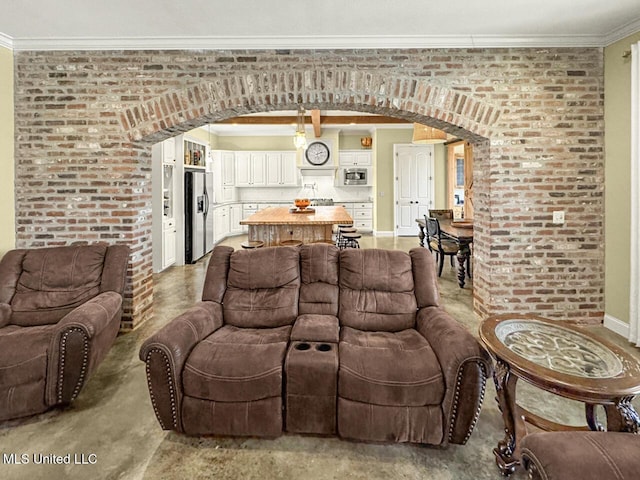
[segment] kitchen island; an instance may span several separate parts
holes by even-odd
[[[322,241],[330,242],[332,238],[333,225],[340,224],[353,224],[353,219],[342,206],[314,206],[312,211],[305,213],[292,213],[289,207],[269,207],[259,211],[240,222],[241,225],[248,225],[248,237],[250,241],[260,240],[264,242],[266,246],[276,246],[285,241],[298,240],[304,243],[310,243]]]

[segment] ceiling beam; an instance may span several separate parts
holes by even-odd
[[[341,115],[337,116],[322,116],[319,121],[320,125],[333,125],[356,124],[368,125],[375,124],[412,124],[409,121],[393,117],[373,115]],[[222,120],[215,123],[223,124],[254,125],[296,125],[296,116],[243,116]],[[313,123],[312,117],[305,115],[305,123]]]
[[[321,119],[320,110],[316,109],[312,110],[311,111],[311,116],[314,133],[314,134],[316,138],[320,138],[322,129],[321,128]]]

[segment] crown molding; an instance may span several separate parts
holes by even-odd
[[[361,49],[481,48],[538,47],[605,47],[640,31],[640,17],[605,35],[406,35],[402,36],[366,35],[351,36],[347,35],[293,36],[197,36],[175,37],[70,37],[48,38],[35,37],[13,38],[0,32],[0,46],[17,51],[30,51],[129,50],[262,50],[281,49],[286,50]]]
[[[453,48],[560,47],[604,47],[604,37],[600,35],[552,35],[506,36],[492,35],[400,36],[371,36],[217,36],[205,37],[132,37],[110,38],[28,38],[10,39],[14,51],[89,50],[259,50],[282,49],[288,50],[359,49]]]
[[[608,46],[629,36],[634,34],[640,32],[640,18],[637,18],[629,23],[611,32],[604,37],[604,47]]]
[[[0,47],[2,47],[13,50],[14,48],[14,43],[12,38],[0,32]]]

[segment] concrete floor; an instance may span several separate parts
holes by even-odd
[[[274,440],[246,438],[195,438],[161,430],[155,418],[147,391],[144,365],[138,358],[139,347],[146,338],[200,298],[207,258],[193,265],[172,268],[154,277],[154,318],[133,332],[120,335],[110,353],[72,405],[30,418],[0,424],[0,479],[220,479],[368,479],[474,480],[502,478],[495,465],[492,450],[503,435],[502,421],[496,404],[493,383],[489,382],[482,412],[475,430],[466,446],[453,445],[446,449],[400,444],[383,445],[351,442],[338,439],[286,434]],[[582,405],[534,389],[521,382],[518,391],[520,401],[531,410],[556,420],[574,424],[582,423]],[[472,311],[471,283],[463,289],[458,288],[454,269],[446,263],[440,282],[442,299],[446,309],[476,336],[479,321]],[[4,454],[67,455],[95,455],[95,464],[45,465],[4,463]],[[408,250],[418,245],[417,237],[364,237],[361,242],[363,249],[372,247]],[[601,327],[591,327],[609,340],[637,353],[625,340]],[[237,248],[246,237],[240,236],[222,242]],[[510,478],[523,480],[526,476],[520,470]]]

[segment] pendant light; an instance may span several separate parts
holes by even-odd
[[[413,123],[413,131],[412,144],[429,144],[444,143],[447,139],[447,135],[444,131],[436,129],[435,128],[417,123]]]
[[[304,110],[301,105],[298,107],[297,122],[297,126],[293,141],[296,149],[301,149],[306,150],[307,146],[307,142],[305,129],[304,122]]]

